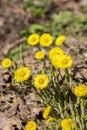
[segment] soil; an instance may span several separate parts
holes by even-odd
[[[37,101],[35,95],[31,90],[29,86],[27,86],[26,90],[24,87],[21,92],[20,89],[21,86],[17,86],[14,88],[9,81],[9,74],[2,75],[1,72],[2,72],[2,68],[0,65],[0,78],[1,76],[0,83],[0,130],[24,130],[25,123],[29,120],[35,120],[41,117],[39,117],[40,113],[40,112],[44,109],[40,107],[40,103],[38,102]],[[38,18],[32,16],[34,15],[30,12],[24,11],[20,6],[21,2],[23,2],[23,0],[15,0],[11,1],[7,0],[0,0],[0,62],[3,58],[7,57],[9,52],[20,44],[24,43],[26,46],[26,38],[22,38],[20,35],[20,31],[23,29],[29,27],[35,20],[38,24]],[[66,53],[68,53],[72,55],[73,59],[75,62],[73,66],[73,75],[74,81],[78,83],[80,81],[86,85],[87,85],[87,37],[82,37],[78,36],[74,37],[68,35],[65,43],[62,47]],[[87,6],[87,0],[61,0],[53,0],[49,7],[50,12],[46,18],[50,17],[50,19],[52,14],[58,11],[65,10],[69,9],[73,11],[78,15],[81,11],[79,7],[79,3],[80,4],[84,6]],[[25,60],[26,64],[30,64],[30,66],[34,73],[38,68],[39,62],[35,61],[33,57],[28,55],[25,58]],[[39,19],[39,22],[44,22],[43,19]],[[39,2],[39,0],[34,0],[34,2]],[[40,128],[39,128],[37,129],[42,129]]]

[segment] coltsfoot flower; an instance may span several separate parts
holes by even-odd
[[[64,54],[64,52],[61,48],[56,47],[52,48],[49,52],[49,58],[51,59],[56,55],[58,55],[59,56]]]
[[[61,122],[61,126],[63,129],[64,130],[74,130],[75,127],[74,124],[73,120],[70,118],[66,118],[68,119],[63,119]]]
[[[50,124],[49,123],[54,121],[55,119],[53,117],[49,117],[46,121],[46,125]]]
[[[8,68],[11,67],[12,63],[12,62],[9,58],[5,58],[2,62],[1,64],[4,68]]]
[[[87,86],[83,85],[78,85],[80,86],[76,86],[74,90],[75,95],[78,97],[82,97],[87,96]]]
[[[56,38],[55,44],[58,46],[64,43],[66,39],[66,36],[62,35],[60,35],[60,36]]]
[[[39,42],[40,36],[37,34],[31,34],[27,39],[28,44],[32,46],[34,46],[38,44]]]
[[[38,60],[44,59],[45,55],[45,52],[41,51],[39,51],[35,53],[35,58]]]
[[[39,89],[43,89],[47,87],[48,87],[49,81],[49,77],[45,74],[41,74],[37,75],[34,79],[34,86]]]
[[[45,34],[41,35],[40,40],[40,45],[44,47],[47,47],[51,45],[53,41],[53,39],[51,35],[47,33],[43,33]]]
[[[16,81],[17,82],[22,82],[28,80],[28,79],[30,76],[30,69],[27,67],[22,67],[18,69],[17,69],[14,74],[14,78]]]
[[[65,69],[66,68],[70,68],[71,67],[73,62],[71,56],[69,55],[65,55],[57,56],[57,55],[53,57],[55,58],[52,58],[52,63],[55,67]]]
[[[43,117],[44,119],[47,118],[50,113],[52,109],[52,108],[53,107],[49,106],[45,108],[43,112]]]
[[[25,130],[36,130],[37,126],[37,125],[35,121],[31,121],[27,122],[27,124],[25,126]]]

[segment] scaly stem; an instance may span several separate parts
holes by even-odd
[[[76,118],[75,111],[73,107],[73,105],[71,101],[71,98],[69,104],[72,116],[74,122],[75,128],[75,130],[78,130],[76,122]]]
[[[24,46],[20,45],[20,60],[22,61],[22,65],[25,66],[24,59],[23,51],[23,47]]]
[[[85,118],[84,109],[84,99],[81,99],[81,116],[82,126],[83,130],[85,125],[84,122],[84,116]]]
[[[71,69],[69,68],[65,70],[66,74],[67,85],[69,89],[70,87],[71,89],[72,84],[72,80],[71,73]]]

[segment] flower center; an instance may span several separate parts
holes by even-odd
[[[33,43],[35,40],[36,42],[36,38],[32,38]]]
[[[21,71],[20,74],[21,77],[25,76],[26,72],[25,71]]]
[[[29,126],[30,130],[33,126],[33,125],[32,122]]]
[[[7,65],[10,63],[7,61],[4,63]]]
[[[42,84],[44,83],[44,79],[39,79],[39,83]]]
[[[45,41],[46,43],[49,42],[49,39],[46,38]]]
[[[68,62],[67,58],[66,60],[65,58],[63,61],[62,59],[62,64],[67,64]]]

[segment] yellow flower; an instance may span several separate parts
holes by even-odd
[[[20,68],[15,71],[14,78],[17,82],[22,82],[26,80],[28,80],[28,79],[30,76],[30,69],[26,67],[22,67]]]
[[[34,86],[39,89],[43,89],[47,87],[48,87],[49,81],[49,79],[47,75],[45,74],[41,74],[37,75],[34,79]]]
[[[68,119],[63,119],[61,123],[61,128],[62,126],[63,130],[74,130],[74,126],[75,128],[73,120],[70,118],[66,118]]]
[[[45,53],[43,51],[39,51],[35,53],[35,57],[38,61],[39,58],[40,60],[44,58],[45,57]]]
[[[37,34],[31,34],[27,39],[28,44],[32,46],[37,45],[39,42],[40,36]]]
[[[46,125],[50,124],[49,123],[54,121],[54,118],[53,117],[49,117],[46,121]]]
[[[75,95],[78,97],[82,97],[87,96],[87,86],[83,85],[78,85],[80,86],[76,86],[74,90]]]
[[[64,54],[64,52],[61,48],[56,47],[52,48],[49,52],[49,58],[52,59],[55,55],[59,55],[57,56],[62,55]]]
[[[12,63],[12,62],[9,58],[5,58],[2,62],[3,63],[1,63],[4,68],[8,68],[11,67]]]
[[[52,63],[55,67],[65,69],[66,68],[70,68],[71,67],[73,62],[71,56],[69,55],[65,55],[57,56],[57,55],[53,57],[55,58],[52,58]]]
[[[64,43],[66,39],[66,36],[62,35],[58,37],[57,36],[55,43],[57,46],[58,46]]]
[[[51,105],[50,107],[49,105],[48,108],[47,106],[43,112],[43,117],[44,119],[47,118],[52,109]]]
[[[40,45],[44,47],[47,47],[51,45],[53,41],[53,39],[51,35],[47,33],[43,33],[45,34],[41,35],[40,40]]]
[[[37,125],[35,121],[31,121],[27,122],[27,124],[25,126],[25,130],[36,130]]]

